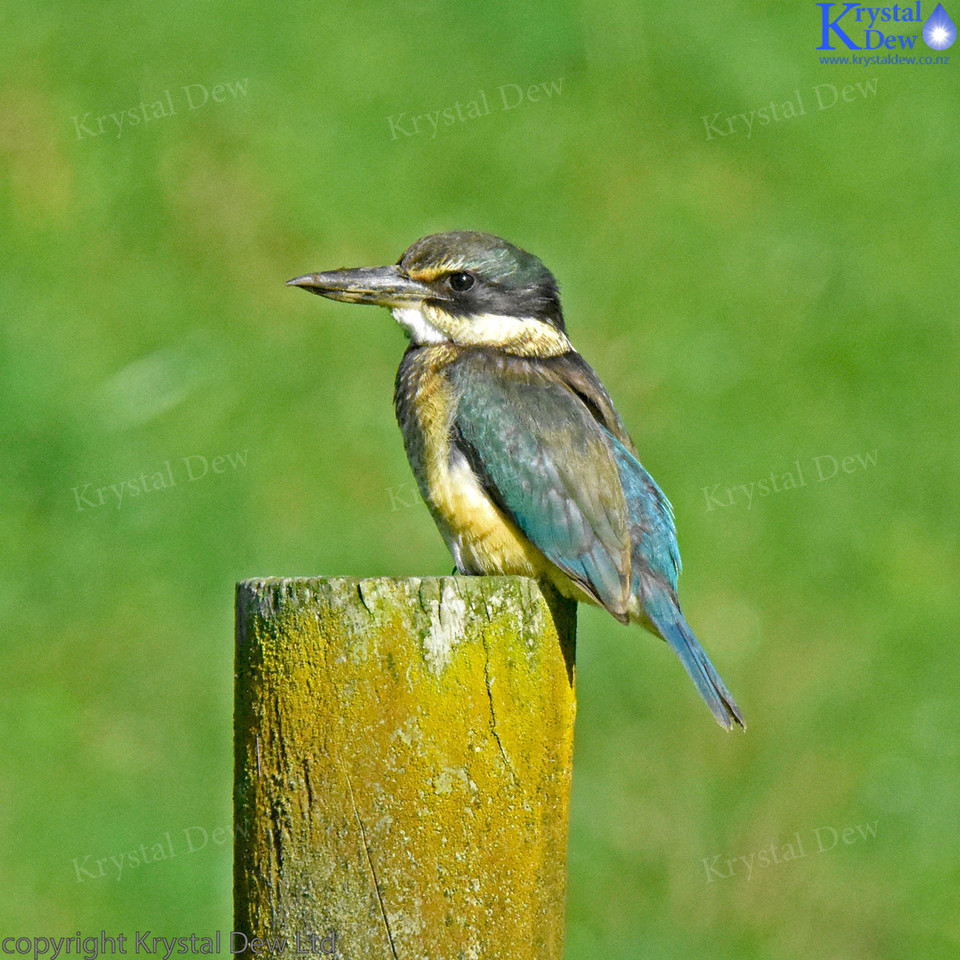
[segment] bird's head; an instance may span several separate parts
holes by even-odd
[[[396,264],[382,267],[344,269],[300,276],[287,283],[334,300],[387,306],[415,344],[453,343],[463,346],[485,346],[524,356],[554,356],[573,350],[565,333],[557,282],[538,258],[496,236],[477,232],[459,231],[429,235],[411,245]]]

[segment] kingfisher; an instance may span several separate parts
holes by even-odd
[[[671,646],[719,723],[726,728],[745,725],[738,706],[683,617],[676,593],[681,566],[672,505],[644,467],[603,383],[568,338],[556,279],[537,257],[497,236],[468,230],[431,234],[414,242],[394,265],[340,269],[296,277],[286,283],[333,300],[387,307],[410,339],[396,375],[394,399],[396,415],[419,490],[462,575],[522,575],[550,581],[563,596],[601,606],[623,624],[638,623]]]

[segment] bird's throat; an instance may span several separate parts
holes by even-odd
[[[437,344],[449,341],[448,336],[430,322],[424,314],[423,309],[419,306],[395,307],[391,311],[395,320],[403,327],[411,341],[416,345]]]
[[[550,324],[535,318],[486,313],[469,315],[450,314],[435,304],[422,303],[415,306],[395,307],[391,311],[395,319],[405,330],[414,345],[429,345],[447,342],[465,347],[487,347],[517,356],[543,358],[563,355],[572,351],[573,347],[565,334]]]

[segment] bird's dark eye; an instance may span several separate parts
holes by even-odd
[[[456,292],[464,292],[470,289],[475,284],[475,279],[471,274],[463,272],[452,273],[448,278],[448,283],[451,289]]]

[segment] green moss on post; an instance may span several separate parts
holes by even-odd
[[[235,929],[250,937],[287,938],[290,945],[325,952],[357,960],[403,957],[487,960],[560,960],[563,940],[569,788],[573,748],[575,605],[526,578],[449,577],[417,579],[268,579],[238,584],[235,716]]]

